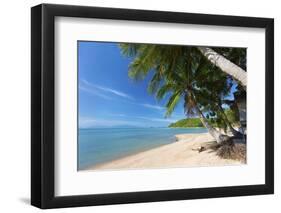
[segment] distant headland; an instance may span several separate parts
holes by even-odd
[[[185,118],[187,119],[182,119],[170,124],[168,127],[173,128],[185,128],[204,127],[202,123],[199,118]]]

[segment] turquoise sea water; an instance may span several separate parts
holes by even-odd
[[[90,166],[92,166],[109,161],[132,154],[154,148],[163,145],[171,143],[175,141],[175,134],[192,133],[202,133],[208,131],[204,128],[167,128],[106,128],[84,129],[79,129],[78,154],[78,170],[85,169]]]

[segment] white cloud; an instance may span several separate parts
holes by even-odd
[[[87,92],[91,94],[102,98],[108,100],[112,100],[112,98],[106,95],[100,93],[100,92],[93,89],[91,89],[81,85],[79,85],[79,89],[83,91]]]
[[[178,120],[171,119],[157,118],[153,118],[147,117],[146,117],[139,116],[135,118],[138,118],[143,119],[155,122],[165,122],[172,123],[170,122],[175,122]]]
[[[115,114],[107,113],[107,115],[115,117],[126,117],[126,115],[124,114]]]
[[[149,108],[158,110],[162,110],[165,108],[157,105],[145,104],[139,104],[147,108]]]
[[[109,88],[103,87],[97,85],[93,86],[95,87],[106,92],[108,92],[118,96],[132,100],[133,100],[133,98],[127,94],[124,93],[120,91]]]
[[[142,127],[147,127],[148,125],[152,125],[152,123],[169,123],[177,121],[173,119],[155,118],[148,117],[142,116],[128,116],[121,114],[121,117],[126,117],[131,120],[123,119],[98,119],[91,117],[79,117],[79,128],[83,128],[102,127],[114,127],[123,126]]]
[[[89,82],[84,79],[83,78],[80,82],[81,86],[83,86],[89,90],[93,90],[95,93],[96,96],[96,93],[100,93],[104,92],[108,94],[110,94],[124,98],[131,100],[134,100],[134,98],[127,94],[123,92],[110,88],[97,85],[93,84]],[[103,94],[101,94],[104,96],[107,96]],[[80,84],[79,87],[80,89]],[[85,89],[84,91],[86,91]],[[101,95],[100,97],[102,97]]]
[[[106,127],[123,126],[135,126],[139,127],[144,126],[141,122],[130,121],[122,120],[113,120],[99,119],[80,117],[79,120],[79,127],[81,128],[98,127]]]
[[[147,108],[157,110],[164,110],[164,107],[157,105],[150,104],[146,103],[139,103],[135,102],[135,99],[129,95],[123,92],[110,88],[97,85],[91,83],[84,79],[82,79],[81,81],[80,79],[79,89],[81,90],[89,93],[107,100],[113,100],[115,95],[116,96],[123,98],[125,98],[123,100],[119,100],[130,104],[137,105]]]

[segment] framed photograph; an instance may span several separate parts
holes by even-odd
[[[40,208],[51,208],[130,203],[267,194],[273,194],[274,188],[274,20],[269,18],[261,18],[137,10],[43,4],[31,8],[31,77],[32,100],[31,179],[31,204]]]

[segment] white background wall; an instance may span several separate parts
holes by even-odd
[[[30,189],[30,7],[43,2],[35,0],[23,1],[1,1],[0,18],[0,93],[1,100],[0,109],[0,166],[1,170],[0,177],[0,212],[38,212],[41,211],[29,205]],[[67,0],[55,0],[51,1],[45,0],[44,3],[75,4],[94,6],[117,7],[156,10],[164,10],[201,13],[268,17],[275,18],[275,109],[281,108],[280,92],[281,88],[280,84],[281,78],[280,72],[281,64],[278,59],[281,54],[280,38],[281,34],[281,19],[280,6],[277,1],[269,0],[264,1],[240,0],[227,1],[223,0],[214,0],[210,1],[196,0],[191,1],[185,0],[156,0],[152,1],[140,0],[121,0],[117,1],[111,0]],[[275,195],[195,200],[122,205],[49,210],[53,212],[124,212],[199,212],[244,212],[251,211],[270,212],[281,208],[281,171],[280,167],[281,157],[280,151],[281,147],[280,142],[281,137],[276,134],[275,139]],[[280,110],[275,110],[275,132],[279,133],[281,125],[280,118]]]

